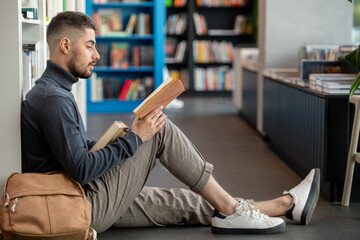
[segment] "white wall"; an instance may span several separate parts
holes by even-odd
[[[346,44],[351,44],[351,38],[353,15],[353,4],[345,0],[259,0],[259,21],[258,33],[259,61],[258,88],[257,119],[257,130],[263,134],[263,80],[262,73],[265,68],[300,68],[299,49],[309,43],[323,43]]]
[[[278,67],[299,68],[298,49],[308,43],[332,43],[347,44],[351,43],[351,37],[353,14],[353,4],[345,0],[266,0],[265,38],[265,68],[271,68]]]
[[[21,155],[20,132],[20,117],[21,95],[22,91],[21,82],[22,70],[18,67],[22,65],[21,52],[21,24],[18,18],[20,9],[17,1],[12,1],[0,4],[0,29],[5,30],[0,36],[0,52],[2,57],[0,57],[0,71],[1,75],[0,80],[0,112],[1,110],[0,124],[0,193],[2,193],[4,183],[8,175],[13,172],[21,172]]]

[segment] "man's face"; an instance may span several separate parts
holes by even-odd
[[[72,42],[72,49],[70,54],[70,58],[68,62],[68,68],[71,73],[75,76],[79,78],[89,78],[92,74],[93,69],[96,62],[100,57],[95,47],[95,34],[94,30],[90,28],[86,28],[82,35]]]

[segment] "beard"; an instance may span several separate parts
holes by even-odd
[[[90,62],[86,67],[82,67],[76,63],[80,63],[77,58],[75,54],[73,54],[72,58],[71,58],[68,66],[69,70],[75,77],[80,78],[86,79],[92,76],[92,71],[88,69],[90,65],[96,63],[95,61]]]

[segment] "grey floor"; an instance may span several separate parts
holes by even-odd
[[[247,123],[237,113],[229,98],[188,98],[183,98],[186,106],[180,110],[166,110],[169,119],[176,123],[198,148],[206,160],[214,164],[214,176],[227,191],[234,196],[264,200],[279,197],[285,189],[289,189],[301,180],[297,174],[291,169],[276,155],[271,150],[267,145]],[[311,223],[305,227],[286,219],[287,226],[286,230],[279,233],[268,235],[218,235],[212,234],[209,226],[181,227],[176,226],[153,228],[121,229],[111,229],[99,235],[99,240],[128,239],[228,239],[360,239],[360,203],[351,203],[349,207],[343,207],[336,203],[330,203],[320,198]],[[92,139],[98,139],[110,124],[115,120],[121,120],[130,125],[133,118],[133,114],[88,114],[88,136]],[[149,177],[147,185],[169,188],[174,187],[186,187],[166,171],[159,163]]]

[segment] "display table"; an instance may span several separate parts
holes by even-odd
[[[248,67],[244,68],[243,67],[242,95],[243,93],[242,100],[242,106],[241,113],[244,118],[248,121],[248,123],[254,127],[256,127],[257,117],[257,89],[258,73],[256,69],[253,69]]]
[[[290,166],[303,178],[311,168],[317,167],[321,169],[321,194],[326,200],[339,202],[341,200],[346,168],[348,148],[351,134],[352,122],[354,111],[354,106],[348,102],[348,95],[331,95],[307,88],[302,87],[273,78],[275,77],[264,76],[263,127],[270,145],[273,150]],[[360,201],[360,171],[357,167],[355,170],[351,197],[351,201]]]

